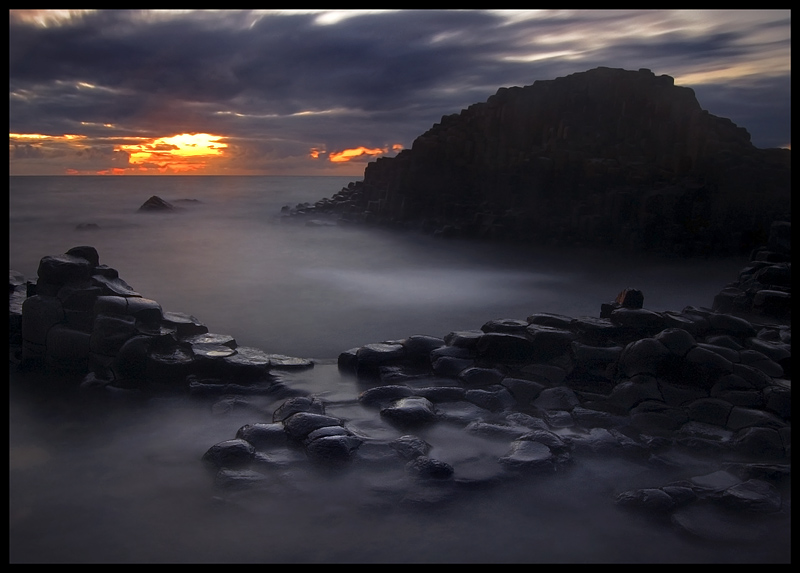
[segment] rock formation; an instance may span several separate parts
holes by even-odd
[[[43,367],[58,372],[85,374],[84,386],[154,391],[189,391],[212,394],[225,392],[277,394],[287,391],[275,371],[312,367],[310,360],[267,353],[255,348],[239,346],[233,336],[213,333],[193,316],[178,312],[165,312],[158,302],[143,297],[121,278],[116,270],[100,263],[96,249],[90,246],[77,246],[60,255],[42,257],[36,281],[27,281],[16,272],[10,271],[10,310],[9,329],[12,348],[18,349],[16,359],[23,368]]]
[[[142,204],[138,210],[140,212],[148,212],[171,211],[175,210],[175,207],[170,203],[159,197],[154,195]]]
[[[280,401],[271,418],[242,426],[235,435],[211,446],[202,457],[221,492],[278,488],[286,478],[294,483],[304,471],[362,468],[347,478],[363,485],[367,504],[431,507],[526,476],[562,472],[585,457],[620,457],[648,468],[680,469],[691,477],[613,494],[613,501],[623,507],[667,517],[682,531],[713,541],[760,542],[766,522],[782,524],[788,519],[791,442],[791,327],[788,315],[755,303],[746,309],[752,320],[727,311],[691,306],[679,311],[656,312],[646,308],[644,292],[627,287],[611,303],[601,304],[600,317],[573,317],[537,311],[524,318],[495,318],[472,330],[450,332],[442,337],[419,335],[373,343],[341,352],[334,368],[354,378],[351,398],[339,394],[334,402],[295,390],[280,375],[314,366],[311,361],[239,346],[231,335],[213,334],[193,316],[163,311],[159,303],[143,297],[100,260],[94,247],[81,246],[41,259],[36,283],[10,270],[9,326],[11,359],[24,368],[45,368],[82,374],[84,390],[124,390],[226,396],[214,406],[225,409],[260,393]],[[445,424],[465,438],[458,459],[439,460],[433,433],[425,430]],[[757,250],[759,262],[790,256],[781,246],[786,227],[777,225],[767,248]],[[396,429],[388,438],[383,422]],[[343,407],[348,419],[335,413]]]
[[[714,299],[713,308],[718,311],[771,316],[789,319],[791,311],[791,264],[790,245],[791,223],[783,221],[772,224],[768,243],[765,247],[754,250],[749,265],[741,270],[737,280],[727,285]]]
[[[366,166],[363,181],[354,182],[330,198],[285,209],[284,213],[333,213],[344,220],[416,227],[446,236],[496,238],[552,244],[590,244],[682,254],[744,254],[766,240],[771,222],[790,217],[790,150],[754,148],[747,130],[702,109],[691,88],[675,86],[672,78],[643,69],[636,71],[599,68],[522,87],[502,88],[485,102],[444,117],[394,158],[380,158]]]

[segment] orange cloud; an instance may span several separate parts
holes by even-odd
[[[356,148],[348,149],[338,152],[329,153],[329,160],[332,162],[339,163],[346,162],[366,156],[384,155],[390,151],[389,147],[381,148],[372,148],[372,149],[363,146]],[[404,148],[399,144],[392,144],[391,150],[398,151]]]
[[[129,154],[129,160],[132,165],[139,166],[139,172],[142,167],[148,169],[154,168],[164,173],[168,171],[179,173],[190,171],[201,171],[207,164],[207,160],[221,156],[228,145],[220,142],[221,136],[203,133],[189,134],[185,133],[173,136],[151,139],[143,139],[140,143],[119,145],[115,147],[115,151],[123,151]]]
[[[61,158],[63,172],[67,174],[87,174],[108,175],[137,174],[202,173],[223,157],[228,144],[221,142],[222,136],[203,133],[182,134],[158,138],[125,137],[126,143],[117,143],[103,151],[105,138],[94,138],[91,142],[87,136],[72,134],[54,135],[9,133],[10,147],[10,157],[16,160],[51,159]],[[71,157],[79,157],[83,166],[68,163],[63,165]],[[88,162],[96,164],[89,168]],[[106,165],[95,165],[102,162]]]

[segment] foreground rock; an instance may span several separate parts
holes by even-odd
[[[12,355],[21,368],[48,368],[85,374],[84,386],[155,392],[174,391],[226,397],[217,410],[246,405],[253,394],[267,395],[276,406],[271,416],[254,414],[254,421],[208,449],[203,458],[221,492],[294,487],[304,472],[345,472],[363,488],[368,506],[405,505],[417,508],[445,504],[491,486],[566,472],[590,458],[615,459],[682,477],[631,490],[616,491],[608,502],[667,521],[685,533],[712,541],[740,542],[760,539],[774,520],[787,520],[790,501],[791,451],[791,323],[764,314],[755,319],[702,307],[659,312],[647,309],[644,292],[626,288],[612,302],[600,304],[599,317],[569,316],[541,312],[522,317],[492,319],[472,330],[450,332],[444,336],[417,335],[370,344],[341,352],[336,367],[353,380],[353,395],[332,402],[291,388],[311,361],[239,346],[231,335],[212,333],[192,315],[163,311],[159,304],[138,294],[110,268],[100,264],[95,248],[83,246],[41,260],[37,283],[10,271],[9,327]]]
[[[685,475],[685,479],[617,492],[608,502],[667,521],[684,533],[710,542],[763,543],[771,524],[789,521],[791,460],[790,324],[767,320],[755,322],[702,307],[688,307],[680,311],[655,312],[645,309],[643,292],[625,288],[613,302],[601,305],[601,318],[535,313],[524,319],[495,319],[472,331],[452,332],[442,338],[418,335],[347,350],[339,355],[338,369],[353,376],[361,390],[353,400],[396,429],[397,438],[370,435],[361,421],[351,430],[346,420],[327,414],[324,401],[293,397],[279,408],[268,428],[257,432],[247,425],[236,433],[256,449],[246,471],[213,461],[216,445],[205,456],[220,488],[252,488],[254,470],[262,485],[287,466],[273,462],[288,447],[298,455],[293,466],[370,468],[385,477],[378,483],[364,485],[370,504],[387,501],[417,507],[445,504],[472,492],[518,479],[569,471],[587,457],[616,457],[652,470]],[[463,441],[454,455],[433,438],[455,431],[461,432]],[[304,429],[299,433],[293,420],[300,410]],[[242,472],[239,480],[230,478],[234,471]]]
[[[178,312],[164,311],[159,303],[142,296],[120,277],[115,269],[100,264],[97,250],[89,246],[77,246],[61,255],[47,256],[41,259],[36,282],[27,281],[17,273],[10,272],[10,339],[15,358],[22,368],[46,367],[59,372],[85,374],[84,385],[88,387],[109,387],[153,391],[181,391],[210,394],[228,393],[290,395],[291,391],[281,381],[279,372],[312,367],[311,360],[264,352],[260,349],[240,346],[231,335],[212,333],[194,316]]]

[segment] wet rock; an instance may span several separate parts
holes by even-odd
[[[486,332],[495,332],[510,333],[523,334],[527,328],[529,323],[527,320],[511,319],[496,319],[486,323],[481,327],[481,331]]]
[[[299,412],[290,415],[283,420],[284,428],[288,436],[293,440],[302,441],[313,431],[326,426],[342,426],[342,420],[322,414],[317,414],[309,412]]]
[[[417,396],[412,396],[394,401],[391,405],[380,410],[380,415],[394,423],[403,427],[411,427],[425,425],[435,422],[437,418],[436,410],[433,404],[425,398]]]
[[[727,424],[729,415],[733,407],[730,403],[724,400],[716,398],[701,398],[688,404],[686,410],[689,418],[692,420],[723,427]]]
[[[475,362],[470,358],[462,358],[444,355],[444,356],[435,356],[432,363],[433,372],[438,376],[447,377],[456,377],[463,371],[473,366]]]
[[[451,402],[461,401],[465,399],[466,390],[458,386],[433,386],[433,387],[414,388],[414,394],[427,399],[434,403]]]
[[[285,401],[276,409],[273,415],[273,422],[282,422],[292,415],[299,412],[304,412],[316,414],[325,414],[325,408],[324,403],[318,398],[314,396],[298,396]]]
[[[642,374],[647,374],[656,376],[662,373],[669,357],[671,353],[666,346],[656,339],[648,337],[632,342],[625,347],[620,357],[618,368],[620,372],[623,376],[630,377]]]
[[[465,431],[472,434],[492,439],[496,439],[506,441],[512,441],[520,438],[530,432],[529,428],[515,424],[499,423],[495,423],[480,421],[473,421],[466,426]]]
[[[761,410],[749,408],[737,407],[733,407],[730,411],[727,421],[727,428],[734,430],[739,430],[743,428],[758,426],[776,429],[782,428],[786,426],[786,422],[774,414]]]
[[[236,439],[242,439],[248,442],[258,449],[283,447],[288,444],[287,436],[283,424],[278,421],[273,423],[260,423],[248,424],[240,428],[236,434]]]
[[[199,334],[203,334],[208,332],[208,328],[192,315],[178,312],[162,312],[162,324],[168,328],[173,329],[179,338],[184,338]]]
[[[657,512],[667,512],[675,506],[675,501],[670,495],[661,489],[655,488],[644,488],[646,489],[633,490],[621,493],[617,496],[616,501],[617,505],[640,508],[648,511]]]
[[[533,402],[536,407],[545,410],[570,410],[577,406],[580,402],[575,392],[565,387],[545,388]]]
[[[603,367],[617,362],[622,354],[623,348],[619,346],[602,347],[587,345],[573,340],[571,344],[572,353],[576,362],[582,365],[587,369]]]
[[[221,442],[209,448],[203,456],[202,460],[220,468],[240,468],[252,462],[255,456],[256,451],[253,445],[242,439],[234,439]]]
[[[426,335],[413,335],[399,342],[405,349],[405,357],[412,362],[417,361],[429,362],[431,352],[445,345],[444,339]]]
[[[609,317],[612,323],[616,324],[629,329],[634,329],[642,334],[653,334],[660,331],[666,326],[664,317],[659,313],[645,309],[639,308],[623,308],[616,309],[610,313]]]
[[[686,330],[679,328],[666,328],[653,337],[662,344],[676,356],[683,357],[693,348],[697,345],[693,336]]]
[[[482,335],[479,339],[476,348],[479,357],[490,362],[503,363],[516,363],[534,361],[538,355],[536,345],[527,337],[511,334],[491,332]]]
[[[512,469],[541,471],[550,472],[555,471],[555,457],[549,447],[537,441],[525,439],[520,439],[512,442],[511,447],[508,453],[499,459],[500,463]]]
[[[597,454],[621,454],[624,448],[629,448],[635,444],[623,444],[618,437],[608,429],[599,427],[594,427],[583,433],[576,433],[567,437],[566,442],[577,452]]]
[[[523,405],[529,404],[538,397],[545,388],[544,384],[534,381],[520,378],[506,377],[502,380],[501,384],[508,389],[517,402]]]
[[[62,286],[67,283],[77,283],[86,282],[90,279],[93,266],[89,261],[82,257],[68,254],[59,255],[45,256],[40,261],[37,273],[39,283]]]
[[[455,331],[451,332],[444,337],[444,341],[447,346],[469,349],[475,349],[479,341],[483,337],[484,333],[482,330],[466,330],[464,331]]]
[[[221,369],[223,373],[223,377],[240,381],[253,380],[260,380],[268,373],[271,363],[269,355],[260,349],[249,347],[237,346],[234,353],[220,357]]]
[[[368,389],[359,394],[358,400],[365,405],[379,405],[394,401],[398,399],[408,397],[413,395],[414,391],[407,386],[391,385],[386,385]]]
[[[780,418],[785,420],[789,420],[791,416],[791,386],[774,385],[766,388],[762,391],[764,409],[773,413]],[[739,403],[734,405],[743,406],[757,406],[762,405],[762,402],[754,399],[752,403]]]
[[[633,408],[644,401],[651,400],[662,401],[663,397],[657,379],[648,375],[637,375],[631,379],[621,381],[616,385],[606,401],[608,405],[612,407],[615,412],[622,413],[626,413]]]
[[[330,466],[339,464],[350,461],[354,453],[363,442],[361,439],[348,433],[325,435],[314,437],[309,436],[305,445],[306,451],[309,457],[313,461]]]
[[[477,388],[495,385],[501,382],[505,375],[500,369],[493,368],[469,367],[459,372],[458,378],[467,388]]]
[[[730,508],[763,513],[771,513],[780,511],[782,504],[781,497],[776,488],[768,482],[757,479],[751,479],[728,488],[720,495],[720,501]]]
[[[454,470],[450,464],[424,455],[420,455],[408,462],[406,466],[407,471],[414,476],[420,479],[430,479],[439,480],[448,479],[453,476]]]
[[[641,432],[647,434],[659,436],[668,436],[688,421],[688,417],[683,410],[677,408],[673,408],[662,402],[649,400],[639,404],[630,411],[631,424]]]
[[[464,399],[483,408],[492,412],[497,412],[509,409],[515,404],[515,400],[508,391],[502,386],[497,385],[479,389],[470,389],[465,392]]]
[[[534,345],[535,350],[532,360],[542,362],[546,362],[567,352],[570,348],[571,344],[577,337],[575,333],[569,330],[540,325],[532,324],[526,328],[525,333]]]
[[[244,489],[251,489],[258,486],[270,483],[269,478],[263,474],[255,470],[249,469],[232,469],[224,467],[217,472],[214,481],[214,485],[219,488],[227,490]]]
[[[427,456],[431,449],[431,445],[424,440],[415,436],[409,435],[404,435],[392,441],[389,445],[403,458],[407,460],[411,460],[421,456]]]
[[[530,324],[534,324],[569,330],[575,321],[573,317],[559,314],[549,313],[541,312],[543,313],[535,313],[528,316],[526,321]]]
[[[772,428],[758,427],[747,427],[737,432],[732,441],[732,447],[738,452],[755,460],[766,460],[783,458],[786,454],[785,445],[780,433],[776,430]]]

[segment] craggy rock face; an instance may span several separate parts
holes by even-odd
[[[348,221],[419,227],[444,237],[465,237],[535,242],[543,244],[590,244],[691,255],[746,253],[767,238],[771,222],[790,213],[790,150],[761,150],[751,145],[749,132],[725,118],[716,117],[701,108],[692,89],[674,85],[673,78],[643,69],[634,71],[602,67],[522,87],[502,88],[488,100],[443,118],[396,156],[369,162],[362,181],[353,182],[331,197],[285,209],[286,216],[306,214],[317,219],[327,214]],[[789,239],[779,238],[772,250]]]
[[[257,420],[208,450],[203,457],[219,489],[257,488],[276,472],[370,468],[391,477],[379,486],[380,498],[419,507],[447,503],[478,488],[497,487],[524,474],[564,472],[583,456],[619,456],[645,464],[675,467],[693,455],[715,460],[717,470],[685,480],[619,493],[615,502],[638,511],[668,514],[676,527],[703,538],[735,540],[747,525],[746,515],[780,516],[788,507],[777,489],[790,475],[791,436],[791,326],[766,313],[749,319],[699,306],[664,312],[647,310],[640,292],[630,288],[602,307],[605,317],[572,317],[543,313],[492,320],[475,330],[453,332],[442,338],[414,335],[402,340],[384,341],[341,352],[337,369],[353,377],[352,398],[336,400],[335,408],[360,412],[352,428],[349,418],[327,413],[332,406],[321,397],[298,394],[287,381],[315,365],[311,361],[238,346],[233,336],[211,333],[193,316],[164,312],[158,303],[141,296],[104,265],[92,247],[76,247],[65,254],[41,259],[39,284],[27,283],[18,273],[10,272],[10,341],[22,367],[41,367],[87,373],[83,385],[89,389],[122,388],[143,392],[185,392],[243,402],[256,393],[284,399],[269,421]],[[437,439],[454,440],[464,441],[459,455],[447,460],[437,458]],[[401,437],[387,437],[387,426]]]

